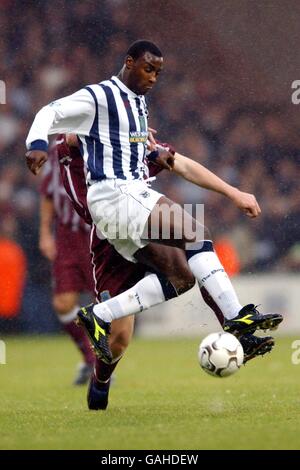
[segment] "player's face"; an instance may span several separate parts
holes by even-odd
[[[139,95],[145,95],[148,91],[152,89],[156,82],[159,74],[161,72],[163,63],[163,57],[158,57],[146,51],[143,56],[139,57],[135,62],[132,58],[129,58],[130,64],[130,68],[128,78],[128,85],[130,89]]]

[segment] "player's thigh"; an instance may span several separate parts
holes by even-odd
[[[58,293],[54,294],[53,299],[53,306],[56,312],[61,315],[69,313],[77,304],[78,306],[79,298],[79,293],[70,291],[71,292]]]
[[[119,345],[122,348],[126,348],[130,342],[133,334],[134,328],[134,315],[129,315],[131,316],[124,317],[113,321],[111,326],[110,345],[113,346]]]
[[[169,199],[165,196],[162,196],[157,202],[155,206],[152,210],[145,227],[144,234],[145,238],[151,239],[152,241],[159,242],[166,245],[171,245],[185,249],[186,243],[198,241],[201,241],[210,237],[209,230],[205,227],[203,217],[203,211],[197,211],[197,218],[194,217],[179,204]]]

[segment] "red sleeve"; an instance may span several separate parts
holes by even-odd
[[[89,212],[86,199],[87,195],[87,190],[85,174],[85,166],[83,158],[81,155],[79,148],[74,147],[70,147],[67,145],[65,135],[59,135],[57,142],[57,148],[61,178],[65,189],[72,203],[72,206],[79,215],[88,225],[92,225],[92,219]]]
[[[54,189],[53,184],[53,177],[52,179],[53,171],[54,159],[58,157],[56,155],[56,151],[55,147],[52,147],[49,152],[48,159],[43,168],[42,175],[42,179],[41,181],[39,190],[41,195],[48,198],[52,198],[53,196]]]

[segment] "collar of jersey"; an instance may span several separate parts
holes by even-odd
[[[140,96],[136,94],[131,90],[116,76],[112,76],[111,79],[115,81],[119,88],[123,91],[129,96],[135,98]]]

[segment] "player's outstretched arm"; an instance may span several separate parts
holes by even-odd
[[[58,100],[42,108],[36,115],[26,140],[26,146],[28,150],[26,157],[27,166],[34,175],[38,174],[42,166],[47,160],[48,140],[48,136],[52,134],[71,132],[75,132],[79,134],[88,135],[95,116],[95,102],[91,91],[87,89],[82,89],[72,95],[66,97]]]
[[[202,165],[195,161],[176,152],[174,158],[173,171],[187,180],[203,188],[217,192],[227,197],[232,200],[232,202],[248,216],[252,218],[256,217],[262,212],[254,195],[243,192],[227,183]]]

